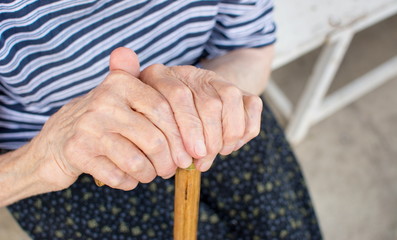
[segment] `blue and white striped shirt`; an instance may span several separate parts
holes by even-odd
[[[15,149],[26,143],[38,133],[49,116],[70,100],[89,91],[100,83],[108,72],[108,62],[111,51],[117,47],[124,46],[132,49],[138,54],[142,69],[154,63],[162,63],[168,65],[195,64],[203,57],[214,58],[236,48],[258,47],[272,44],[275,40],[275,28],[272,15],[273,5],[271,0],[223,0],[201,1],[188,0],[170,1],[157,0],[153,1],[71,0],[48,0],[44,1],[34,0],[0,0],[0,149]]]

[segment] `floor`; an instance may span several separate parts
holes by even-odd
[[[384,85],[311,128],[309,133],[303,142],[294,147],[299,158],[308,183],[319,218],[323,233],[326,240],[397,240],[397,96],[397,77]],[[397,54],[397,16],[396,16],[361,33],[356,36],[333,85],[331,91],[345,84],[347,80],[358,76],[377,64]],[[304,84],[302,80],[306,78],[317,54],[318,49],[289,65],[274,72],[273,77],[285,90],[292,99],[297,99]],[[18,227],[5,209],[0,209],[0,240],[22,240],[29,239]]]
[[[305,140],[294,147],[299,158],[308,183],[317,212],[325,239],[330,240],[397,240],[397,84],[397,76],[384,85],[363,97],[311,128]],[[330,92],[344,85],[349,79],[353,79],[363,74],[371,68],[397,54],[397,15],[375,26],[356,35],[331,88]],[[295,62],[273,73],[273,77],[293,100],[297,99],[304,85],[303,79],[307,79],[311,68],[319,52],[316,50]]]

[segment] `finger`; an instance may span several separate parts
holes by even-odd
[[[119,123],[114,123],[113,128],[123,136],[135,144],[147,157],[155,168],[157,175],[164,177],[169,175],[175,173],[177,167],[173,161],[168,143],[166,138],[164,135],[153,123],[140,113],[132,111],[124,111],[118,112],[116,111],[112,114],[118,114],[122,115],[116,119],[120,119]]]
[[[132,190],[139,182],[127,175],[106,157],[101,155],[102,154],[100,148],[101,144],[96,136],[90,135],[88,131],[83,133],[75,133],[65,144],[63,150],[66,158],[70,160],[69,163],[71,167],[85,173],[91,174],[94,178],[111,187],[126,190]],[[83,126],[79,126],[79,128],[86,128]]]
[[[109,132],[119,133],[137,146],[146,156],[151,162],[155,168],[156,172],[159,176],[167,176],[175,172],[176,166],[171,156],[167,140],[161,131],[149,120],[143,115],[130,109],[125,103],[118,103],[116,98],[111,97],[108,101],[111,104],[106,104],[102,97],[95,101],[95,110],[91,110],[80,117],[77,126],[79,132],[85,133],[79,135],[90,135],[94,141],[102,138]],[[94,145],[95,149],[89,151],[96,153],[101,150],[103,156],[105,154],[102,149],[98,149]]]
[[[159,176],[166,176],[172,173],[171,165],[176,168],[175,163],[181,162],[186,165],[192,162],[191,158],[186,152],[182,144],[177,126],[173,118],[173,114],[166,100],[163,96],[151,87],[130,75],[120,71],[117,71],[110,75],[102,84],[102,88],[121,94],[118,98],[120,102],[118,109],[112,108],[103,110],[112,113],[112,119],[124,119],[122,123],[127,127],[126,133],[130,133],[130,137],[121,132],[120,133],[136,144],[139,149],[151,160]],[[118,124],[114,121],[113,127],[119,131]],[[139,114],[139,124],[133,121]],[[131,132],[128,128],[134,128],[135,134]],[[153,140],[147,139],[151,137],[150,133],[154,134]],[[140,123],[147,130],[140,129]],[[171,158],[170,150],[174,150]],[[142,137],[144,135],[147,137],[139,138],[134,137],[138,136]],[[169,149],[169,145],[174,147],[174,149]],[[116,116],[119,112],[123,116]],[[150,129],[150,132],[145,133],[143,132]]]
[[[206,157],[199,159],[194,160],[195,168],[202,172],[204,172],[208,171],[211,167],[217,155],[217,153],[215,154],[211,154],[206,156]]]
[[[92,164],[85,166],[82,170],[87,173],[91,175],[96,179],[100,181],[106,185],[110,187],[125,190],[132,190],[138,185],[138,181],[125,173],[116,166],[111,160],[104,156],[97,156],[94,160],[90,161]]]
[[[258,135],[260,131],[261,125],[261,114],[263,107],[263,103],[260,97],[253,95],[244,95],[243,98],[245,110],[245,117],[246,125],[245,132],[243,137],[236,145],[234,150],[238,150],[240,148],[249,141]]]
[[[158,91],[166,98],[170,105],[181,136],[183,141],[183,146],[189,154],[191,156],[195,158],[200,158],[207,155],[207,150],[205,146],[205,141],[202,123],[198,114],[196,108],[191,90],[187,86],[174,76],[162,65],[153,65],[142,72],[141,79]],[[191,159],[189,164],[184,165],[185,168],[191,165]]]
[[[223,146],[220,153],[224,155],[230,154],[235,148],[238,141],[242,139],[245,131],[245,112],[243,100],[243,96],[241,90],[232,84],[221,80],[213,80],[209,82],[215,89],[220,97],[223,104],[222,113],[223,144]]]
[[[147,97],[150,97],[152,100],[152,104],[142,105],[135,101],[134,105],[136,110],[142,113],[146,117],[163,133],[166,138],[170,148],[172,156],[175,162],[178,166],[182,168],[186,168],[191,165],[192,161],[192,157],[188,153],[185,148],[183,143],[183,139],[179,130],[177,122],[174,116],[174,113],[170,105],[167,100],[163,96],[158,94],[151,91],[147,91]]]
[[[156,172],[153,166],[147,157],[131,142],[124,137],[119,134],[114,133],[110,133],[103,137],[102,143],[104,147],[104,151],[107,157],[114,163],[123,171],[135,179],[143,183],[147,183],[152,181],[156,176]]]
[[[196,166],[200,171],[206,171],[211,166],[214,159],[221,149],[223,144],[222,129],[222,109],[223,107],[222,102],[219,96],[215,90],[211,85],[207,84],[201,87],[193,89],[193,94],[195,102],[203,127],[205,140],[207,151],[207,156],[201,159],[198,159]]]
[[[135,77],[138,77],[140,73],[140,66],[138,57],[135,52],[128,48],[122,47],[121,47],[112,51],[109,62],[109,69],[112,71],[117,70],[121,70],[126,72],[130,74]]]

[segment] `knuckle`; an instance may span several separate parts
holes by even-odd
[[[88,109],[89,112],[95,112],[108,113],[108,111],[112,109],[111,105],[110,107],[111,99],[113,99],[113,96],[103,97],[105,96],[98,96],[93,99]]]
[[[145,160],[142,156],[138,155],[136,155],[132,158],[133,159],[127,162],[129,162],[129,166],[128,167],[130,172],[134,173],[138,173],[144,170],[146,165]]]
[[[161,70],[165,67],[163,64],[157,63],[155,64],[153,64],[149,66],[145,69],[145,71],[152,72],[157,72]]]
[[[211,80],[214,80],[219,79],[219,75],[213,71],[205,69],[199,69],[195,67],[192,66],[193,69],[189,72],[193,72],[195,73],[195,77],[208,84]]]
[[[110,93],[117,94],[125,94],[135,87],[138,82],[133,80],[137,80],[133,76],[123,71],[119,70],[113,70],[105,79],[96,89],[95,93],[99,95],[103,95],[108,96],[106,95]],[[105,96],[104,100],[110,99],[106,97]]]
[[[235,86],[231,85],[230,85],[226,87],[225,87],[220,90],[219,89],[219,94],[232,98],[242,97],[242,93],[240,89]]]
[[[255,111],[262,111],[263,105],[263,103],[260,97],[256,96],[250,96],[249,99],[249,104],[251,109]]]
[[[189,78],[190,75],[192,75],[192,73],[197,73],[202,71],[204,71],[193,66],[187,65],[183,65],[181,66],[173,66],[168,68],[169,70],[168,74],[172,75],[173,76],[178,76],[184,78]]]
[[[157,137],[153,137],[149,142],[149,146],[148,148],[149,154],[157,154],[164,151],[166,148],[166,140],[163,136],[159,136]]]
[[[105,79],[102,85],[113,84],[116,82],[122,82],[127,80],[131,78],[131,76],[127,73],[123,71],[119,70],[113,70]]]
[[[81,133],[90,132],[91,128],[96,124],[94,124],[96,120],[95,114],[93,112],[89,112],[84,114],[80,117],[80,118],[76,120],[74,128],[75,128],[76,132]],[[74,137],[78,138],[79,134]]]
[[[65,141],[63,145],[60,150],[62,151],[61,158],[70,164],[71,168],[79,169],[83,171],[87,171],[90,167],[90,159],[93,155],[93,153],[97,151],[96,147],[91,138],[85,138],[83,134],[76,133]]]
[[[158,114],[161,115],[168,114],[172,112],[169,103],[164,98],[160,97],[155,101],[154,100],[155,105],[153,107],[153,111]]]
[[[163,69],[164,69],[164,65],[163,64],[155,63],[157,64],[153,64],[147,67],[141,72],[140,76],[144,81],[151,78],[156,74]]]
[[[190,89],[184,85],[179,85],[175,87],[174,87],[171,94],[171,100],[174,102],[179,103],[183,103],[191,99],[192,99],[192,94]]]
[[[223,106],[222,102],[219,98],[213,97],[208,99],[207,99],[205,103],[206,108],[211,112],[217,112],[221,111]]]

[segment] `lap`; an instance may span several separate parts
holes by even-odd
[[[304,181],[298,164],[287,142],[269,110],[265,107],[262,118],[262,130],[259,136],[247,144],[240,150],[226,157],[218,156],[212,168],[202,175],[202,188],[200,208],[199,239],[313,239],[321,239],[316,219]],[[68,189],[59,192],[49,193],[23,200],[8,207],[23,229],[36,239],[172,239],[174,191],[173,179],[165,180],[158,178],[152,183],[140,185],[132,191],[127,192],[116,190],[107,187],[97,188],[89,176],[84,175]]]

